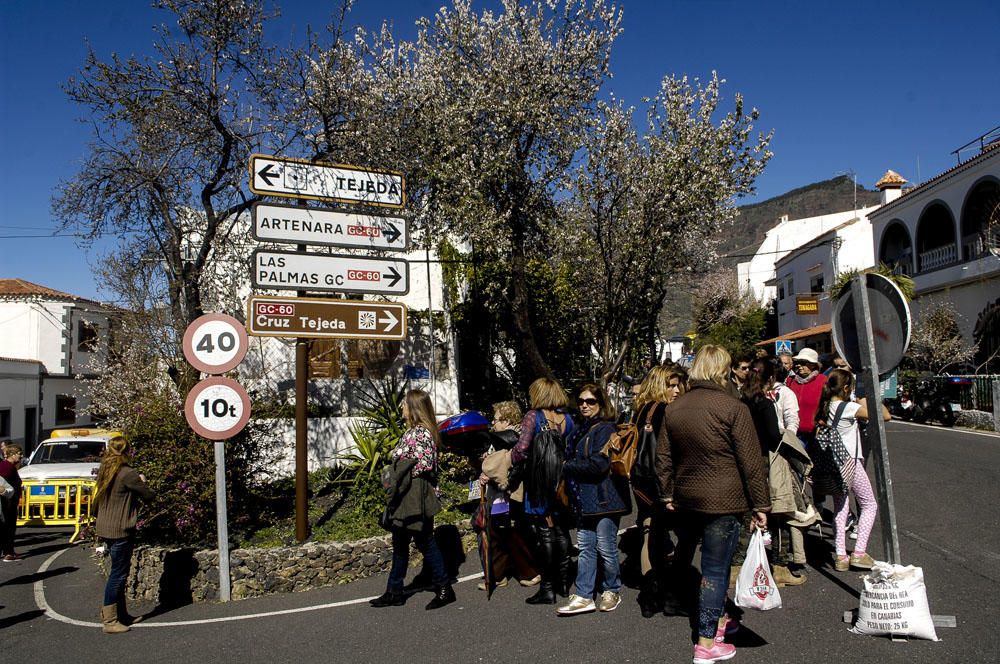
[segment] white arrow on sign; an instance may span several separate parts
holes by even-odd
[[[407,246],[407,226],[405,218],[393,216],[379,216],[345,213],[293,205],[256,203],[252,209],[252,231],[255,239],[265,241],[358,248],[394,250],[405,250]]]
[[[384,317],[378,319],[378,324],[385,324],[386,326],[383,331],[385,332],[389,332],[393,330],[399,322],[397,318],[393,315],[391,311],[386,310],[384,313]]]
[[[258,250],[253,253],[252,284],[257,287],[270,289],[396,295],[405,295],[409,290],[409,267],[407,261],[399,259]]]
[[[253,193],[272,196],[353,203],[365,203],[381,206],[399,208],[405,205],[404,178],[402,173],[394,171],[363,169],[347,165],[335,165],[317,164],[304,160],[253,154],[250,160],[250,188]]]

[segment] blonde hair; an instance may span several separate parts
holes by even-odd
[[[19,454],[23,454],[23,450],[19,445],[8,442],[6,442],[4,448],[4,458],[11,458]]]
[[[418,426],[426,428],[430,433],[436,445],[440,445],[440,439],[433,407],[429,394],[423,390],[413,389],[406,393],[405,400],[407,407],[407,425],[412,428]]]
[[[505,401],[492,404],[493,412],[495,420],[501,420],[509,423],[516,424],[520,422],[522,418],[520,406],[514,401]]]
[[[725,388],[730,373],[731,357],[728,351],[720,345],[707,344],[698,351],[690,370],[689,375],[692,380],[707,380],[715,383]]]
[[[564,408],[568,406],[568,399],[565,391],[557,381],[552,378],[537,378],[530,386],[528,391],[530,404],[531,409],[543,409],[554,410],[560,408]]]
[[[649,373],[640,385],[640,389],[633,402],[633,410],[637,411],[640,407],[649,402],[666,402],[669,397],[669,381],[676,374],[671,368],[663,366],[655,366]]]
[[[128,449],[128,444],[125,438],[121,436],[116,436],[109,441],[101,459],[93,499],[95,505],[110,486],[121,467],[128,464],[124,456]]]

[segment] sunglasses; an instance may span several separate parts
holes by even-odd
[[[595,398],[577,398],[577,404],[582,406],[583,405],[595,406],[600,402]]]

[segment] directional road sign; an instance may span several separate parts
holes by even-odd
[[[393,171],[364,169],[346,165],[315,164],[309,161],[264,155],[252,155],[250,161],[250,188],[253,193],[290,198],[359,203],[398,208],[402,208],[405,204],[404,179],[402,173]]]
[[[406,260],[396,259],[341,255],[272,251],[259,249],[254,252],[252,280],[254,286],[268,289],[399,295],[407,294],[409,288],[409,267]]]
[[[402,340],[406,337],[407,311],[405,305],[399,303],[317,299],[309,298],[286,298],[263,296],[250,296],[248,307],[248,332],[253,335],[286,337]]]
[[[212,374],[220,374],[228,372],[240,364],[248,349],[248,340],[246,331],[243,325],[233,317],[223,314],[210,313],[199,317],[188,326],[183,337],[183,353],[190,364],[201,372]]]
[[[225,440],[239,433],[246,425],[250,416],[250,400],[245,390],[233,379],[213,377],[201,381],[189,392],[185,404],[185,417],[192,429],[199,435],[210,440]]]
[[[403,217],[380,216],[345,213],[294,205],[257,203],[252,207],[253,235],[257,240],[312,245],[323,245],[352,248],[362,248],[401,251],[407,248],[407,222]]]

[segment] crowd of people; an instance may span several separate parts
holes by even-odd
[[[575,410],[564,387],[552,378],[538,378],[529,387],[527,413],[511,400],[493,405],[493,445],[480,459],[482,495],[474,523],[480,536],[484,576],[480,589],[492,591],[513,581],[538,588],[525,602],[534,605],[554,605],[559,616],[615,611],[622,603],[622,575],[619,542],[621,519],[636,509],[636,525],[641,535],[639,608],[645,618],[661,613],[690,616],[697,629],[693,663],[702,664],[733,658],[736,648],[725,639],[739,629],[738,611],[729,599],[751,531],[771,529],[770,560],[777,586],[794,586],[806,583],[804,533],[826,513],[833,515],[835,549],[831,563],[835,570],[870,569],[874,559],[865,551],[878,508],[864,466],[861,424],[870,414],[864,399],[855,399],[855,377],[838,357],[825,371],[814,349],[779,357],[733,357],[721,346],[705,345],[688,368],[672,364],[652,368],[634,391],[630,409],[621,415],[604,387],[590,382],[575,390]],[[377,608],[405,603],[403,584],[411,537],[425,557],[435,593],[426,609],[438,609],[456,600],[433,536],[434,493],[439,439],[428,394],[415,389],[407,394],[404,415],[409,428],[391,454],[394,461],[387,474],[389,528],[393,534],[393,569],[384,594],[370,603]],[[824,427],[836,428],[859,471],[832,493],[833,511],[821,509],[827,497],[810,489],[811,454],[818,453],[816,431]],[[613,472],[608,444],[625,423],[655,440],[655,476],[650,481]],[[859,512],[852,528],[849,495],[854,495]],[[846,550],[849,527],[856,542],[850,555]],[[694,556],[700,548],[700,571],[692,576]],[[398,488],[405,484],[415,497],[407,501]]]
[[[702,664],[730,659],[736,650],[725,638],[739,629],[738,612],[728,598],[753,529],[770,529],[773,579],[781,587],[806,583],[804,533],[826,513],[831,514],[834,539],[832,566],[838,572],[874,566],[867,547],[878,506],[864,467],[865,451],[862,425],[870,416],[890,417],[884,406],[874,412],[855,392],[855,377],[840,357],[824,370],[816,351],[806,348],[793,357],[733,357],[721,346],[705,345],[688,367],[672,364],[653,367],[632,392],[631,406],[621,414],[603,386],[589,382],[575,390],[575,410],[566,390],[553,378],[539,378],[530,385],[526,413],[514,400],[493,404],[492,445],[477,461],[482,495],[475,520],[484,568],[483,591],[505,586],[512,580],[538,589],[524,601],[533,605],[554,605],[559,616],[615,611],[622,603],[622,575],[619,537],[622,518],[636,510],[640,580],[637,602],[644,618],[660,613],[690,616],[697,629],[693,663]],[[441,509],[437,485],[440,438],[430,397],[422,390],[409,390],[401,410],[407,427],[381,477],[388,497],[381,523],[392,535],[392,564],[385,593],[370,602],[373,607],[401,606],[407,599],[405,582],[411,540],[422,554],[434,593],[426,609],[439,609],[457,600],[434,531],[434,517]],[[100,465],[94,497],[97,533],[110,553],[111,568],[100,613],[105,633],[124,633],[136,619],[125,611],[124,588],[131,559],[139,501],[152,496],[143,476],[128,465],[128,443],[121,436],[110,441]],[[13,548],[20,480],[17,471],[22,449],[7,443],[0,459],[0,546],[3,562],[19,559]],[[811,456],[820,452],[817,431],[836,430],[848,453],[852,470],[822,496],[818,482],[810,489]],[[653,468],[648,476],[613,473],[608,443],[625,428],[645,437]],[[700,548],[700,571],[692,575],[694,556]],[[850,496],[855,496],[857,515],[851,514]],[[848,538],[856,539],[852,553],[847,551]],[[821,507],[832,496],[832,512]]]

